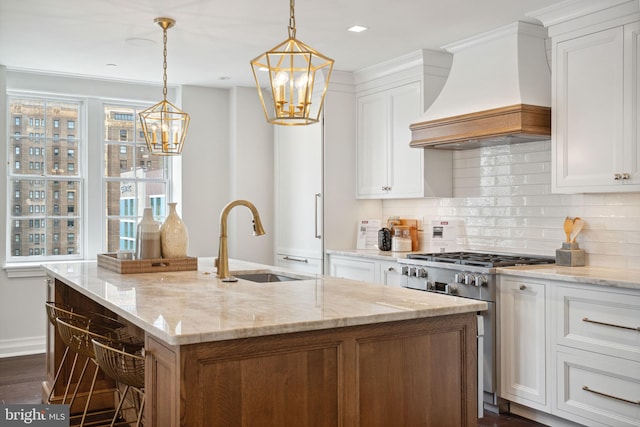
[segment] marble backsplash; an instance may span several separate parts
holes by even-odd
[[[461,220],[464,225],[459,227],[457,242],[460,249],[520,253],[536,255],[555,256],[555,251],[565,239],[563,224],[565,217],[581,217],[586,225],[576,240],[586,252],[586,264],[592,266],[640,269],[640,193],[551,194],[551,141],[543,141],[515,145],[490,147],[454,152],[453,173],[454,197],[395,200],[384,200],[382,208],[383,220],[395,215],[423,220],[423,230],[420,234],[421,248],[428,251],[431,233],[427,227],[434,220]]]

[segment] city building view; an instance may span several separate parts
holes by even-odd
[[[104,251],[134,250],[137,224],[145,207],[151,207],[157,220],[163,221],[166,211],[168,180],[168,162],[165,157],[150,155],[139,127],[138,114],[144,107],[104,105],[103,141],[86,141],[86,121],[82,101],[63,101],[24,97],[12,97],[9,101],[9,163],[8,167],[10,195],[7,208],[10,219],[10,256],[14,259],[60,256],[77,258],[82,256],[83,234],[86,230],[83,216],[84,190],[87,180],[102,180],[104,223],[102,235]],[[102,171],[89,171],[84,157],[87,144],[102,144],[103,166]]]

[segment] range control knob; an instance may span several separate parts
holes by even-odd
[[[477,275],[476,277],[475,275],[473,282],[474,286],[479,287],[486,286],[487,284],[487,280],[486,276],[481,275]]]
[[[412,277],[417,277],[417,270],[419,270],[415,267],[410,267],[409,272],[409,276]]]
[[[427,278],[428,277],[428,273],[427,269],[423,268],[419,268],[417,271],[417,277],[423,278]]]
[[[458,293],[457,288],[454,286],[449,286],[447,292],[448,294],[453,295],[457,295]]]
[[[463,284],[465,279],[464,280],[465,273],[459,272],[454,274],[454,282]]]
[[[401,274],[405,276],[408,276],[409,274],[409,267],[407,266],[402,266],[402,269]]]
[[[464,284],[467,285],[473,285],[473,283],[475,279],[475,275],[474,275],[471,273],[466,273],[464,276]]]

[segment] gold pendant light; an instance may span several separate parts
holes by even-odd
[[[290,18],[288,30],[289,38],[285,41],[251,61],[251,65],[262,105],[268,122],[281,125],[305,125],[318,122],[322,111],[324,100],[333,66],[334,61],[318,52],[295,38],[296,30],[295,25],[294,0],[290,0]]]
[[[178,108],[167,100],[167,30],[175,25],[175,19],[159,17],[154,20],[163,30],[163,101],[139,113],[140,121],[149,152],[156,155],[177,155],[181,154],[190,120],[189,115]]]

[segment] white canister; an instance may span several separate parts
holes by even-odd
[[[412,243],[411,238],[407,237],[393,237],[392,240],[392,251],[397,252],[408,252],[412,250]]]

